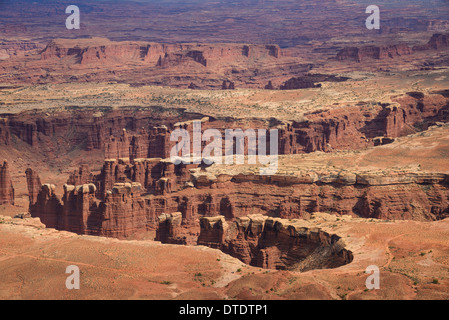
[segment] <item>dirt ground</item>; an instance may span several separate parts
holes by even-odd
[[[325,214],[317,214],[315,218],[316,226],[342,236],[354,256],[353,262],[337,269],[315,270],[302,273],[287,271],[266,270],[245,265],[238,260],[230,257],[217,250],[204,247],[193,247],[166,245],[151,241],[127,241],[79,235],[44,228],[38,219],[14,219],[4,216],[0,218],[0,299],[150,299],[155,300],[178,299],[206,300],[239,299],[324,299],[328,300],[389,299],[449,299],[449,219],[436,222],[390,221],[339,218]],[[69,265],[77,265],[80,270],[80,290],[68,290],[65,285],[68,276],[65,272]],[[380,289],[368,290],[365,283],[369,275],[364,271],[371,265],[378,266],[380,271]]]

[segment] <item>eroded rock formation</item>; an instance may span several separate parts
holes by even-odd
[[[448,179],[446,174],[414,172],[393,172],[387,175],[368,172],[334,171],[317,168],[291,174],[280,173],[269,176],[239,172],[216,172],[199,164],[175,164],[167,159],[171,151],[170,134],[177,128],[185,129],[193,137],[194,119],[175,123],[171,120],[165,124],[143,129],[145,121],[153,123],[149,114],[142,112],[140,117],[136,116],[125,118],[126,111],[124,116],[110,115],[97,122],[104,138],[109,131],[109,138],[104,140],[106,159],[100,172],[92,172],[84,165],[70,175],[61,201],[54,193],[55,189],[47,185],[40,190],[38,176],[32,170],[27,173],[32,216],[43,217],[43,222],[50,226],[82,233],[127,237],[137,232],[156,230],[160,227],[158,217],[162,214],[182,212],[181,228],[195,227],[201,217],[224,216],[229,221],[252,213],[284,218],[306,218],[317,211],[358,216],[366,218],[432,220],[442,219],[448,216]],[[200,120],[202,131],[211,128],[217,129],[224,134],[226,129],[277,128],[279,132],[279,154],[297,154],[318,151],[350,150],[391,143],[396,138],[425,129],[439,121],[449,122],[449,99],[443,94],[426,95],[419,92],[411,92],[405,96],[397,97],[391,105],[374,104],[342,108],[308,114],[305,122],[269,122],[257,119],[233,122],[205,117]],[[36,141],[45,140],[45,132],[58,132],[59,120],[35,118]],[[24,137],[27,130],[19,131],[23,126],[13,125],[10,130]],[[179,234],[173,234],[167,241],[179,242]],[[195,241],[195,232],[181,241]],[[82,137],[72,132],[74,143]],[[20,118],[15,115],[10,123],[18,123]],[[265,194],[262,202],[258,195]],[[66,118],[62,123],[74,121]],[[78,121],[80,128],[87,127]],[[393,185],[396,192],[390,193]]]
[[[61,223],[62,209],[63,209],[59,198],[56,193],[56,186],[52,184],[43,184],[40,189],[39,193],[38,193],[36,202],[30,206],[30,213],[32,217],[40,217],[41,222],[45,224],[47,228],[54,228],[62,230],[65,230]],[[70,225],[70,229],[72,228]]]
[[[358,62],[362,62],[368,59],[375,59],[380,60],[389,58],[393,58],[406,55],[409,55],[413,53],[413,50],[406,44],[395,44],[397,45],[383,46],[374,46],[352,47],[347,47],[338,52],[337,56],[337,60],[352,60]]]
[[[255,73],[248,69],[257,68],[266,69],[265,64],[279,65],[279,68],[292,72],[292,69],[303,70],[304,67],[294,63],[290,57],[283,57],[281,48],[277,45],[237,44],[231,43],[214,43],[210,44],[196,43],[185,43],[171,44],[137,41],[128,41],[116,42],[103,38],[74,40],[64,39],[54,39],[41,51],[40,58],[42,63],[50,64],[57,69],[70,66],[77,70],[86,69],[86,73],[77,73],[70,76],[49,73],[44,76],[32,75],[28,74],[29,81],[80,81],[97,78],[114,80],[116,74],[121,73],[121,79],[124,75],[122,66],[133,64],[133,68],[125,71],[130,82],[134,85],[149,84],[159,85],[164,84],[186,87],[195,79],[196,87],[200,85],[204,89],[220,89],[221,87],[217,80],[235,72],[240,74],[231,80],[225,89],[234,89],[236,80],[245,85],[242,76],[249,78]],[[100,65],[108,67],[109,72],[101,71],[92,72],[91,65]],[[161,71],[167,75],[161,76]]]
[[[311,88],[318,88],[322,85],[318,82],[342,82],[350,79],[346,77],[338,77],[333,75],[319,74],[311,74],[309,73],[299,77],[295,77],[291,78],[285,82],[280,86],[280,90],[289,90]],[[271,80],[265,88],[266,89],[273,88]]]
[[[126,183],[122,184],[115,184],[111,191],[108,191],[104,202],[100,206],[99,214],[92,216],[92,227],[99,226],[98,231],[92,230],[97,234],[111,237],[124,238],[131,236],[138,232],[146,231],[150,229],[155,229],[155,216],[148,210],[146,210],[145,201],[141,198],[142,186],[138,183]],[[94,223],[95,219],[101,223]]]
[[[120,110],[104,107],[106,108],[84,108],[78,111],[70,108],[53,110],[52,114],[45,112],[40,113],[30,112],[25,112],[17,114],[5,114],[0,123],[0,142],[6,144],[10,143],[10,136],[14,136],[35,148],[47,151],[48,157],[52,156],[51,152],[65,147],[70,150],[76,147],[86,151],[95,150],[104,150],[107,158],[151,157],[164,155],[168,146],[164,145],[168,131],[161,123],[168,123],[184,120],[194,119],[197,115],[185,113],[177,109],[162,111],[155,108],[145,108],[137,111],[133,108],[124,108]],[[126,130],[130,131],[134,134],[128,134]]]
[[[308,169],[304,171],[266,176],[250,173],[214,172],[213,168],[207,169],[181,166],[177,166],[164,159],[139,159],[134,162],[106,160],[102,173],[92,176],[92,181],[80,186],[65,185],[62,200],[55,196],[55,186],[43,185],[37,197],[36,203],[30,206],[32,216],[41,218],[43,223],[51,227],[87,234],[100,235],[122,238],[151,230],[159,230],[158,239],[170,243],[196,243],[196,227],[200,218],[223,216],[228,222],[254,213],[289,219],[307,219],[315,212],[327,212],[331,214],[380,219],[437,220],[449,217],[449,177],[445,174],[419,172],[393,171],[388,173],[370,172],[333,171],[325,168]],[[179,211],[175,218],[166,214]]]
[[[0,164],[0,204],[9,204],[14,205],[14,191],[9,170],[9,166],[7,161],[4,161],[3,165]]]
[[[155,240],[162,242],[162,243],[186,245],[188,240],[183,234],[183,228],[181,227],[182,223],[182,212],[176,212],[171,214],[163,214],[158,217],[159,221],[159,227],[158,227]]]
[[[227,222],[223,216],[210,218],[205,217],[200,220],[201,229],[198,244],[216,248],[239,259],[247,264],[268,269],[307,271],[312,269],[335,268],[351,262],[353,258],[351,251],[345,249],[345,243],[339,236],[330,234],[319,229],[307,227],[300,223],[291,222],[287,220],[259,215],[238,218],[232,222]]]
[[[137,183],[116,183],[111,190],[107,192],[105,199],[101,201],[96,198],[96,186],[91,183],[77,186],[64,184],[64,193],[61,200],[55,193],[55,185],[42,184],[36,203],[30,207],[32,217],[39,217],[47,227],[84,234],[104,236],[119,238],[126,238],[140,231],[144,232],[154,228],[156,224],[155,213],[151,214],[151,205],[147,205],[148,211],[141,196],[141,185]]]
[[[207,68],[209,59],[216,63],[218,60],[225,61],[242,56],[249,58],[268,56],[279,58],[281,53],[280,47],[276,45],[269,45],[265,46],[261,45],[217,44],[167,44],[135,41],[113,42],[103,38],[94,38],[86,40],[76,40],[78,41],[60,39],[52,40],[42,52],[41,56],[42,60],[55,60],[69,58],[75,59],[75,63],[84,64],[102,63],[103,64],[116,64],[123,60],[141,61],[153,66],[165,67],[175,64],[179,64],[191,60]]]
[[[59,152],[80,148],[87,151],[94,150],[104,151],[105,159],[123,159],[168,158],[172,149],[176,142],[170,140],[171,135],[177,128],[187,130],[193,138],[193,120],[200,121],[202,132],[208,129],[218,129],[224,137],[226,129],[279,129],[279,154],[290,154],[362,148],[375,145],[374,139],[379,137],[394,138],[422,130],[438,121],[448,121],[448,97],[438,94],[412,94],[395,98],[393,104],[373,104],[363,103],[357,106],[314,112],[306,115],[306,121],[273,121],[253,118],[247,119],[212,118],[197,114],[186,113],[182,110],[176,109],[161,111],[156,108],[143,108],[136,111],[131,108],[123,108],[119,110],[105,108],[101,111],[88,108],[81,110],[59,110],[51,114],[25,112],[18,114],[4,114],[0,126],[0,143],[10,143],[10,137],[14,136],[46,154],[50,158]],[[314,74],[314,81],[325,79]],[[344,81],[339,78],[331,81]],[[223,142],[223,154],[226,151]],[[81,181],[73,181],[75,185]]]
[[[0,118],[0,145],[2,145],[6,146],[10,145],[10,131],[7,118]]]
[[[431,50],[440,50],[445,49],[449,47],[449,35],[445,34],[437,33],[438,34],[433,34],[431,38],[427,44],[419,46],[415,46],[413,49],[416,51]]]
[[[429,41],[429,42],[427,45],[429,48],[438,50],[441,49],[449,47],[449,35],[447,34],[434,34]]]
[[[27,187],[28,188],[29,200],[30,206],[31,206],[35,205],[38,199],[38,195],[42,186],[40,178],[37,172],[30,168],[28,168],[25,173],[26,173]]]
[[[355,61],[359,63],[372,59],[379,60],[392,59],[403,56],[412,55],[415,51],[436,50],[444,50],[449,47],[449,36],[446,34],[437,33],[432,35],[431,39],[425,44],[411,47],[404,43],[380,46],[373,45],[369,46],[353,47],[346,47],[340,50],[336,55],[337,60],[344,60]]]

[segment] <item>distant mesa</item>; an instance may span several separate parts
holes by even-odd
[[[432,49],[436,49],[436,50],[449,47],[449,34],[434,34],[430,40],[428,44],[428,48],[429,47]]]
[[[306,74],[300,77],[295,77],[291,78],[285,82],[280,86],[280,90],[290,90],[312,88],[320,88],[321,86],[320,82],[341,82],[346,81],[350,78],[346,77],[338,77],[333,75],[317,74]],[[270,81],[266,88],[269,87],[274,88]]]
[[[444,34],[436,33],[438,34],[433,34],[431,38],[427,44],[422,46],[417,46],[413,47],[413,50],[417,51],[430,50],[440,50],[449,47],[449,34]]]
[[[215,44],[181,43],[183,44],[170,44],[136,41],[129,41],[115,42],[105,38],[92,38],[90,39],[78,39],[74,40],[64,39],[56,39],[51,41],[41,53],[42,60],[63,59],[69,57],[73,58],[72,63],[85,65],[100,62],[104,64],[117,64],[123,61],[138,61],[159,67],[167,67],[190,61],[193,61],[205,67],[209,67],[209,60],[213,61],[212,65],[225,63],[230,60],[234,60],[239,57],[254,59],[258,58],[269,57],[279,58],[281,54],[280,46],[274,45]]]
[[[399,45],[381,46],[374,46],[352,47],[346,47],[338,52],[337,56],[337,60],[350,60],[358,62],[362,62],[368,59],[375,59],[379,60],[412,54],[413,50],[406,44],[397,44]]]
[[[45,48],[30,55],[29,59],[31,64],[21,67],[16,76],[15,81],[19,83],[59,83],[69,82],[112,81],[121,82],[137,85],[152,85],[196,89],[232,90],[238,87],[261,87],[267,70],[275,70],[274,75],[283,74],[284,70],[292,74],[306,71],[306,65],[294,63],[294,57],[282,54],[281,48],[277,45],[230,43],[162,43],[139,41],[114,41],[104,38],[90,38],[88,39],[55,39],[48,43]],[[16,70],[11,59],[7,59],[11,64],[7,65],[4,73],[14,73],[8,69]],[[51,70],[42,74],[42,64],[51,65]],[[8,57],[7,52],[3,52],[0,47],[0,60],[2,56]],[[222,84],[223,78],[227,84]]]
[[[306,76],[304,77],[294,77],[288,80],[282,85],[280,86],[280,90],[291,90],[298,89],[313,88],[317,88],[321,87],[321,84],[315,84],[315,81]]]
[[[346,47],[340,50],[337,54],[336,59],[341,61],[346,60],[355,61],[360,63],[370,59],[380,60],[391,59],[412,54],[416,51],[435,50],[441,50],[449,47],[449,35],[445,34],[434,34],[427,44],[411,47],[404,43],[382,46],[373,46],[375,45],[356,47]]]

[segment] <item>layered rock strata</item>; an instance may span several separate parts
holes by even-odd
[[[389,58],[393,58],[406,55],[409,55],[413,53],[413,50],[406,44],[396,44],[398,45],[382,46],[374,46],[352,47],[347,47],[338,52],[337,56],[337,60],[352,60],[358,62],[362,62],[368,59],[375,59],[380,60]]]
[[[260,214],[288,219],[307,219],[315,212],[323,212],[367,218],[429,221],[449,218],[449,178],[448,174],[405,171],[394,171],[382,173],[376,171],[354,172],[339,169],[313,168],[292,172],[281,172],[272,176],[264,176],[254,172],[233,172],[220,167],[194,168],[178,167],[166,160],[158,159],[139,159],[136,163],[106,160],[105,170],[88,183],[77,187],[65,185],[62,201],[54,195],[54,187],[43,185],[37,197],[36,203],[30,207],[32,216],[41,218],[43,223],[51,227],[85,234],[104,235],[121,238],[142,232],[163,228],[168,233],[162,232],[158,239],[172,243],[194,243],[196,232],[188,233],[189,229],[194,230],[200,218],[222,216],[229,221],[252,214]],[[173,212],[181,213],[175,218],[163,216]]]
[[[12,184],[12,180],[11,179],[9,166],[7,161],[4,161],[3,165],[0,164],[0,205],[7,204],[15,205],[14,204],[14,188]]]
[[[227,222],[223,216],[202,218],[200,222],[201,228],[198,244],[216,248],[239,259],[245,263],[254,266],[269,269],[304,271],[315,269],[334,268],[350,263],[353,259],[352,252],[346,249],[344,241],[337,235],[328,233],[318,228],[308,227],[305,223],[297,222],[289,222],[288,220],[258,215],[237,218],[234,222]]]
[[[30,212],[33,217],[39,217],[47,227],[70,231],[80,234],[86,234],[119,238],[126,238],[139,231],[146,231],[154,228],[156,224],[156,215],[150,211],[150,206],[146,209],[144,201],[141,197],[141,186],[137,183],[117,183],[107,194],[103,202],[96,198],[96,187],[93,183],[76,186],[64,184],[64,193],[62,199],[55,194],[55,186],[46,184],[42,185],[37,202],[30,206]]]
[[[381,46],[371,45],[372,46],[350,47],[345,47],[338,52],[336,58],[338,60],[346,60],[355,61],[359,63],[364,62],[370,59],[381,60],[398,58],[398,57],[410,55],[417,51],[434,50],[446,50],[449,46],[449,35],[447,34],[436,33],[432,35],[431,39],[425,44],[411,47],[404,43],[398,44],[393,44]]]
[[[307,114],[308,121],[267,121],[259,119],[241,119],[232,122],[228,119],[217,119],[190,114],[191,120],[176,123],[182,113],[162,124],[151,126],[163,117],[164,113],[155,113],[152,118],[150,110],[139,110],[131,114],[127,108],[122,115],[112,109],[110,113],[97,114],[95,122],[99,131],[88,136],[103,137],[99,141],[84,136],[84,141],[98,141],[98,148],[102,148],[100,141],[105,145],[106,159],[100,172],[92,172],[84,165],[69,176],[62,200],[54,195],[55,188],[47,185],[36,192],[40,183],[32,172],[27,173],[32,216],[42,217],[49,226],[82,233],[124,237],[150,230],[159,230],[161,214],[181,213],[181,228],[188,229],[197,226],[200,218],[222,215],[229,221],[251,214],[259,214],[284,218],[308,218],[313,212],[327,212],[339,215],[346,214],[367,218],[392,219],[434,220],[448,218],[448,176],[443,173],[428,173],[417,171],[395,171],[383,173],[364,171],[336,170],[329,168],[310,168],[291,172],[280,166],[276,175],[264,176],[253,170],[236,171],[227,167],[222,171],[218,165],[207,168],[200,164],[175,164],[166,158],[170,151],[170,134],[177,129],[185,129],[190,135],[192,145],[196,138],[193,132],[196,118],[201,125],[203,132],[212,127],[224,135],[226,129],[275,128],[279,130],[279,154],[298,154],[319,151],[350,150],[391,143],[395,138],[426,129],[433,123],[449,121],[449,99],[443,94],[428,95],[418,92],[411,92],[407,95],[394,98],[394,104],[375,104],[342,108]],[[34,118],[37,132],[43,133],[30,140],[40,144],[46,135],[52,133],[57,137],[62,129],[58,124],[77,123],[70,135],[73,145],[83,139],[76,131],[90,126],[83,126],[81,120],[49,116],[49,118]],[[11,132],[18,137],[27,137],[27,126],[19,126],[20,118],[16,115],[7,120]],[[183,230],[175,232],[162,241],[176,242],[184,237]],[[196,231],[180,242],[195,241]],[[164,219],[168,223],[179,220]]]
[[[33,168],[28,168],[25,172],[26,176],[29,199],[29,203],[31,207],[32,206],[36,204],[41,187],[42,186],[40,178],[37,172],[32,169]]]
[[[174,64],[176,65],[188,61],[193,61],[205,67],[216,64],[238,59],[241,57],[255,59],[266,57],[280,58],[281,54],[280,46],[274,45],[225,44],[196,44],[192,43],[174,44],[169,44],[146,42],[113,42],[103,38],[95,38],[87,40],[78,40],[76,44],[73,41],[61,39],[52,40],[41,53],[41,60],[56,60],[72,58],[79,64],[84,65],[101,63],[114,65],[118,63],[122,60],[131,61],[139,61],[150,66],[167,67]]]
[[[171,136],[176,129],[186,129],[191,138],[190,144],[193,151],[194,135],[194,121],[200,121],[202,134],[208,129],[217,129],[224,139],[226,131],[240,129],[245,132],[249,129],[267,129],[267,141],[269,141],[269,130],[278,129],[278,154],[294,154],[318,151],[351,150],[382,144],[378,137],[383,137],[391,139],[424,130],[437,122],[445,122],[449,120],[449,100],[445,95],[411,93],[394,98],[393,104],[364,104],[357,106],[307,113],[305,121],[280,121],[251,118],[247,119],[214,118],[185,112],[178,109],[162,112],[154,108],[143,108],[137,111],[130,108],[117,109],[107,108],[100,112],[87,108],[81,111],[64,110],[49,114],[44,114],[25,112],[18,114],[5,114],[0,122],[0,143],[9,144],[12,136],[25,142],[35,149],[44,151],[47,157],[51,158],[62,152],[67,152],[76,148],[88,151],[100,150],[104,152],[106,159],[117,159],[168,158],[172,149],[177,142],[171,140]],[[222,153],[226,152],[225,144],[222,140]],[[203,148],[207,142],[201,141]],[[82,183],[74,180],[73,184]]]

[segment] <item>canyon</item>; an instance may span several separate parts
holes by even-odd
[[[446,299],[448,286],[444,261],[447,256],[447,219],[428,223],[408,221],[389,222],[360,219],[337,218],[326,214],[316,214],[313,223],[330,234],[339,234],[353,254],[354,260],[350,263],[335,269],[316,269],[304,272],[265,269],[248,265],[218,250],[202,246],[183,246],[143,240],[137,241],[126,241],[109,238],[86,236],[47,228],[35,218],[14,219],[9,217],[0,217],[0,242],[6,245],[0,249],[3,260],[1,265],[0,282],[5,290],[0,291],[0,299],[58,299],[62,296],[70,300],[87,296],[91,299],[147,299],[152,300],[189,299],[218,300],[224,299],[247,300],[303,300],[307,299],[324,300],[425,299]],[[384,290],[366,290],[365,282],[367,277],[363,270],[370,264],[379,265]],[[78,265],[83,272],[81,279],[81,290],[67,290],[64,285],[67,275],[63,272],[69,264]],[[21,278],[22,286],[16,287],[18,273]],[[52,281],[41,281],[42,275],[50,277]],[[433,283],[433,279],[439,279],[439,283]],[[136,290],[125,290],[134,286]],[[16,290],[8,290],[12,286]]]
[[[224,216],[202,218],[200,222],[201,232],[198,243],[209,247],[216,248],[235,257],[249,265],[269,269],[306,271],[314,269],[329,268],[335,268],[353,261],[352,252],[346,249],[344,241],[336,235],[331,235],[317,228],[308,228],[300,223],[296,225],[286,220],[265,217],[261,215],[250,215],[238,219],[232,224],[227,223]]]
[[[137,86],[148,85],[169,85],[173,87],[204,89],[232,89],[250,84],[254,86],[262,84],[275,68],[283,78],[287,74],[309,71],[309,63],[297,64],[292,57],[285,56],[278,45],[267,45],[222,43],[188,43],[176,44],[134,41],[111,41],[105,38],[92,38],[88,39],[56,39],[47,44],[43,50],[26,56],[3,60],[3,76],[8,78],[8,83],[42,83],[87,82],[97,80],[123,82]],[[18,60],[27,64],[23,69]],[[71,68],[70,74],[62,71]],[[14,69],[14,73],[9,72]]]
[[[102,1],[78,0],[81,16],[80,29],[66,29],[66,3],[59,1],[2,1],[0,22],[0,299],[128,299],[245,300],[448,299],[449,233],[449,6],[442,0],[400,2],[377,0],[381,13],[380,29],[370,30],[365,27],[367,3],[348,0],[212,1]],[[81,290],[66,290],[66,266],[77,265],[81,270]],[[373,265],[379,269],[382,289],[370,290],[365,281]],[[174,149],[186,158],[181,163],[172,157]],[[264,150],[273,155],[269,163],[263,162]],[[255,144],[250,143],[252,133],[258,132]],[[189,151],[178,150],[185,140]],[[230,132],[238,136],[223,142]]]
[[[150,85],[209,90],[223,90],[239,88],[265,88],[269,82],[268,88],[286,90],[321,87],[317,82],[344,81],[348,78],[332,75],[336,63],[352,71],[362,68],[369,69],[376,61],[387,65],[382,68],[397,69],[416,69],[417,65],[425,66],[446,63],[430,60],[426,51],[438,51],[443,57],[447,57],[447,34],[434,34],[426,44],[412,46],[407,43],[363,46],[357,47],[345,47],[335,51],[333,57],[329,58],[318,50],[304,57],[302,52],[292,48],[284,49],[275,44],[264,45],[240,43],[187,43],[177,44],[135,41],[112,41],[106,38],[74,39],[53,39],[41,50],[28,50],[28,54],[15,56],[0,62],[0,77],[12,84],[22,85],[26,83],[38,84],[101,81],[105,82],[128,83],[134,86]],[[354,60],[362,65],[357,66],[351,65]],[[327,72],[319,73],[320,69]],[[298,57],[302,62],[298,63]]]
[[[408,94],[394,98],[391,103],[362,104],[330,110],[307,113],[305,121],[249,118],[244,119],[215,117],[174,108],[166,109],[155,107],[124,107],[119,109],[110,107],[90,108],[59,108],[54,110],[41,112],[37,110],[11,114],[2,114],[1,143],[9,147],[13,136],[36,149],[45,150],[48,157],[53,158],[52,150],[63,149],[68,151],[74,148],[80,148],[85,151],[96,150],[103,152],[106,159],[114,159],[127,158],[131,161],[142,158],[168,158],[175,142],[170,140],[171,133],[177,128],[181,128],[189,132],[192,137],[194,119],[200,121],[202,130],[216,129],[223,133],[227,129],[277,129],[279,133],[279,147],[278,154],[297,154],[321,151],[360,149],[385,141],[426,129],[437,122],[448,122],[448,97],[444,92],[425,95],[418,92],[409,92]]]
[[[26,170],[30,217],[38,217],[46,227],[82,234],[123,239],[150,238],[169,244],[204,245],[219,249],[249,264],[265,268],[309,270],[316,268],[332,268],[352,262],[351,253],[335,236],[317,230],[288,234],[290,220],[309,221],[315,212],[369,219],[431,221],[441,220],[449,217],[449,176],[445,172],[400,168],[381,173],[366,168],[352,169],[300,162],[295,166],[286,163],[299,156],[368,150],[395,145],[397,139],[422,132],[448,121],[449,99],[445,93],[422,94],[417,91],[393,98],[393,104],[372,104],[310,113],[304,122],[260,119],[236,119],[213,117],[178,109],[138,108],[76,108],[3,114],[3,145],[8,146],[22,144],[51,160],[58,158],[59,153],[81,148],[85,152],[103,155],[104,159],[101,169],[93,170],[85,163],[66,177],[62,195],[52,181],[42,184],[39,173],[33,167]],[[170,160],[170,152],[176,142],[169,138],[177,127],[192,133],[194,121],[200,121],[203,132],[211,127],[220,131],[235,128],[262,128],[279,130],[279,171],[272,176],[260,175],[257,165],[175,164]],[[2,197],[13,204],[14,192],[6,163],[2,172]]]

